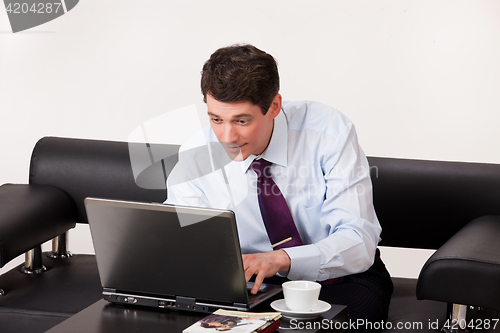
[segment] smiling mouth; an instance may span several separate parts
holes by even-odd
[[[242,147],[246,145],[247,144],[244,144],[240,146],[236,145],[226,145],[226,148],[229,150],[234,152],[237,151],[241,150]]]

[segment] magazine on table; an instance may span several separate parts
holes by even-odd
[[[270,333],[275,331],[279,326],[281,313],[277,312],[260,313],[256,313],[237,311],[231,311],[220,309],[202,319],[184,330],[183,333],[200,333],[217,332],[221,331],[235,333]]]

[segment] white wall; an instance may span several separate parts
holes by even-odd
[[[322,1],[271,0],[234,1],[82,0],[74,9],[56,20],[20,33],[12,34],[6,12],[0,7],[0,182],[27,183],[30,153],[37,140],[45,135],[56,136],[125,140],[133,129],[151,118],[193,103],[203,112],[203,105],[199,91],[199,74],[202,64],[217,47],[248,41],[274,55],[279,63],[284,98],[290,100],[313,99],[332,105],[345,113],[357,126],[360,142],[367,155],[500,163],[499,139],[500,105],[500,2],[493,0],[358,0]],[[418,262],[406,267],[408,254],[384,249],[384,257],[393,275],[414,276],[429,253],[417,250]],[[84,253],[93,251],[86,226],[80,226],[71,236],[72,252]],[[165,131],[183,134],[186,128],[173,123]]]

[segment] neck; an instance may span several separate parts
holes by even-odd
[[[272,136],[274,129],[274,120],[273,118],[272,126],[270,130],[270,132],[268,136],[267,143],[262,152],[257,155],[259,155],[263,154],[267,149],[268,145],[269,146]]]

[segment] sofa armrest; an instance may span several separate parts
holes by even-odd
[[[431,256],[422,269],[419,276],[417,286],[417,298],[441,301],[458,304],[477,306],[500,310],[500,216],[484,216],[471,221],[451,238]]]
[[[57,236],[62,234],[75,226],[75,210],[73,201],[62,191],[54,187],[46,185],[6,184],[0,186],[0,267],[2,267],[12,259]]]

